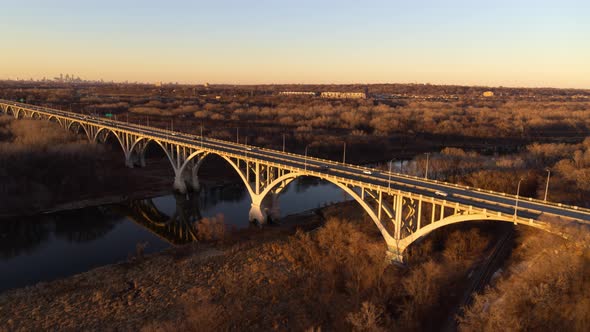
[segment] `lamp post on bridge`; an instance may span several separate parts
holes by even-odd
[[[549,186],[550,176],[551,172],[549,168],[544,169],[548,172],[546,184],[544,199],[545,203],[547,200],[548,190]]]
[[[283,144],[282,151],[284,154],[285,150],[285,141],[286,143],[285,133],[283,133]]]
[[[426,164],[425,175],[425,179],[428,179],[428,173],[429,161],[429,157],[430,153],[428,152],[426,153],[425,153],[427,157]]]
[[[237,127],[236,130],[236,144],[239,144],[239,127]]]
[[[244,149],[245,155],[247,158],[248,151],[247,140],[247,136],[245,136],[245,145],[244,143],[245,147]]]
[[[201,148],[203,147],[203,123],[201,122],[200,130],[200,134]]]
[[[516,223],[517,217],[517,213],[519,198],[519,192],[521,183],[523,180],[522,176],[519,180],[517,187],[516,199],[515,202],[514,219],[514,223]]]
[[[305,148],[304,161],[304,169],[306,172],[307,168],[307,154],[309,143],[308,146],[307,144]]]
[[[395,159],[393,159],[389,161],[389,166],[388,183],[388,189],[391,189],[391,178],[392,168],[393,160]]]

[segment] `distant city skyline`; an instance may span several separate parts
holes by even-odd
[[[499,1],[484,3],[462,0],[439,2],[433,0],[403,1],[308,1],[285,1],[253,0],[248,2],[227,0],[208,2],[201,1],[107,0],[92,4],[69,0],[44,1],[38,0],[22,0],[2,5],[3,12],[8,13],[0,22],[3,32],[3,50],[0,54],[0,79],[52,78],[61,73],[73,73],[87,80],[154,82],[176,82],[186,84],[258,84],[429,83],[433,84],[526,87],[590,88],[590,3],[581,0],[547,1]]]

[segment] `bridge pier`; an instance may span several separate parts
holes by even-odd
[[[133,159],[134,159],[132,154],[127,154],[125,157],[125,163],[126,167],[130,168],[134,168],[134,164],[135,164]]]
[[[145,153],[145,149],[143,152],[138,154],[138,163],[141,168],[146,167],[146,162]]]
[[[191,169],[191,182],[190,180],[191,187],[193,191],[199,191],[200,189],[200,184],[197,173],[198,171],[198,165],[194,165]]]
[[[403,251],[399,250],[396,246],[388,246],[388,248],[386,252],[386,257],[387,261],[388,261],[395,264],[404,264],[405,262]]]
[[[186,182],[183,176],[176,173],[173,185],[174,190],[180,193],[184,193],[183,194],[187,193],[187,187]]]
[[[260,205],[255,205],[255,203],[252,203],[251,206],[249,213],[249,222],[261,225],[267,223],[268,216],[267,212],[268,208],[265,207]]]
[[[279,219],[280,216],[276,196],[273,192],[265,197],[258,196],[252,197],[252,201],[250,210],[249,215],[249,220],[250,222],[262,225],[262,224],[266,224],[271,220],[275,221]]]
[[[189,189],[193,191],[200,191],[200,183],[197,175],[198,169],[198,164],[188,169],[183,169],[175,172],[175,177],[173,186],[174,190],[175,190],[181,193],[186,193]]]

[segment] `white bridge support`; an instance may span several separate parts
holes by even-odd
[[[446,201],[443,197],[432,194],[428,196],[375,184],[376,178],[371,176],[369,180],[358,176],[359,171],[352,166],[341,172],[321,171],[316,167],[310,167],[297,164],[294,157],[286,154],[273,157],[263,151],[251,152],[242,145],[202,138],[194,135],[175,133],[156,128],[125,124],[120,122],[89,117],[62,111],[0,101],[0,112],[18,118],[39,119],[56,122],[65,129],[84,134],[92,143],[102,143],[112,136],[118,141],[124,153],[125,163],[128,167],[146,166],[145,154],[150,144],[161,147],[174,170],[173,188],[180,193],[199,189],[198,170],[208,155],[216,154],[225,160],[241,178],[251,198],[249,220],[263,225],[270,219],[277,219],[280,215],[276,197],[295,179],[302,176],[311,176],[333,183],[353,198],[364,210],[377,227],[385,240],[388,258],[403,263],[404,252],[413,242],[436,229],[454,223],[481,220],[491,220],[518,223],[550,231],[549,225],[536,219],[527,219],[513,215],[509,207],[498,205],[493,211],[475,206]],[[327,161],[321,161],[334,167],[339,164]],[[477,205],[477,200],[471,200],[472,204]],[[422,188],[421,192],[430,192]]]

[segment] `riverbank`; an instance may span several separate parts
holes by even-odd
[[[283,218],[280,225],[266,226],[262,229],[254,227],[232,233],[221,242],[213,244],[197,243],[168,249],[162,252],[146,256],[137,255],[125,262],[101,267],[67,278],[50,282],[42,282],[32,286],[0,293],[0,331],[63,330],[137,330],[150,321],[165,321],[177,318],[184,313],[185,303],[190,300],[192,291],[200,287],[212,287],[222,271],[256,258],[262,245],[270,241],[280,241],[293,234],[299,229],[314,229],[323,223],[323,214],[331,215],[340,212],[337,206],[322,208],[320,215],[312,210]]]

